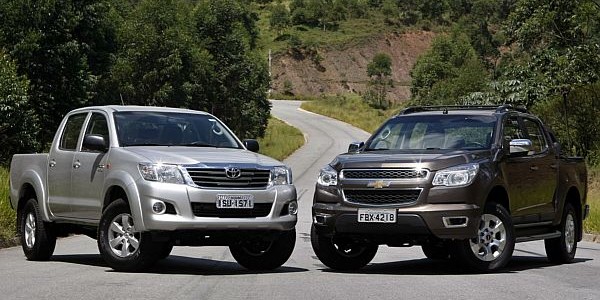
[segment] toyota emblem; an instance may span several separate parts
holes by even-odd
[[[225,170],[226,177],[230,179],[236,179],[240,177],[241,175],[241,171],[239,168],[235,167],[227,167]]]

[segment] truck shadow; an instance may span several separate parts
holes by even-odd
[[[368,265],[362,269],[347,273],[388,275],[479,275],[483,274],[474,272],[462,265],[449,261],[433,260],[425,258],[419,259],[385,263],[373,263]],[[545,257],[518,256],[514,256],[505,268],[492,274],[507,274],[536,269],[542,269],[552,267],[556,267],[560,268],[560,266],[549,262]],[[572,264],[577,264],[592,260],[588,258],[576,258]],[[323,272],[329,272],[346,273],[329,269],[322,269]]]
[[[292,273],[309,271],[307,269],[283,266],[274,270],[264,271],[252,271],[244,268],[235,262],[223,261],[200,258],[195,258],[173,255],[159,262],[151,268],[139,273],[156,274],[200,275],[210,276],[217,275],[237,275],[260,274]],[[100,255],[86,254],[78,255],[54,255],[51,260],[53,261],[90,266],[108,268],[107,272],[119,272],[109,268]]]

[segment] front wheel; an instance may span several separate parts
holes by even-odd
[[[545,247],[547,255],[549,261],[555,263],[571,263],[574,259],[577,247],[577,238],[576,238],[579,228],[578,229],[579,224],[575,210],[570,203],[566,203],[563,214],[560,226],[561,236],[557,238],[549,239],[545,239]]]
[[[56,243],[56,237],[50,229],[50,223],[47,223],[42,220],[38,204],[38,203],[34,198],[28,200],[23,208],[19,212],[19,229],[20,239],[24,253],[28,260],[37,261],[44,261],[49,259],[52,255],[54,251]]]
[[[160,251],[160,245],[152,241],[150,233],[139,232],[135,227],[129,206],[123,199],[119,199],[110,204],[103,213],[98,230],[98,246],[101,256],[110,267],[118,271],[128,271],[132,272],[145,270],[150,267],[159,259]]]
[[[479,228],[476,236],[470,239],[456,242],[454,248],[457,258],[476,271],[485,272],[495,271],[505,266],[511,258],[515,244],[514,231],[511,219],[507,210],[501,205],[494,202],[488,202],[485,207],[484,212],[479,221]]]
[[[423,252],[427,258],[434,260],[445,260],[450,258],[450,252],[447,246],[445,245],[439,245],[435,244],[431,243],[433,244],[424,244],[421,246]]]
[[[273,270],[283,265],[288,260],[292,253],[295,246],[296,236],[296,231],[293,229],[278,234],[278,236],[272,239],[262,239],[243,241],[238,244],[230,245],[229,249],[232,255],[237,262],[244,267],[250,270]]]
[[[368,264],[373,259],[377,252],[378,248],[378,244],[364,243],[360,243],[347,239],[341,239],[333,237],[323,236],[319,235],[313,224],[311,231],[311,242],[314,252],[322,263],[328,267],[337,270],[356,270],[361,268]]]

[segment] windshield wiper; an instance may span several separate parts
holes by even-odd
[[[207,144],[199,142],[193,142],[191,143],[184,144],[172,145],[175,146],[179,146],[196,147],[218,147],[216,146],[211,144]]]
[[[166,146],[168,145],[153,143],[137,143],[133,144],[127,144],[123,145],[123,147],[136,146]]]

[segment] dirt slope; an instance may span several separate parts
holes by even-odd
[[[377,53],[388,53],[392,58],[392,74],[394,85],[387,97],[391,100],[401,101],[410,98],[410,78],[409,73],[418,56],[428,49],[434,36],[432,32],[411,32],[399,34],[389,34],[376,38],[360,46],[343,50],[319,50],[320,62],[316,62],[309,54],[299,58],[293,55],[292,51],[273,57],[272,67],[273,93],[284,93],[284,82],[289,81],[292,85],[292,91],[295,95],[318,96],[322,94],[361,93],[365,90],[368,79],[366,70],[368,64]]]

